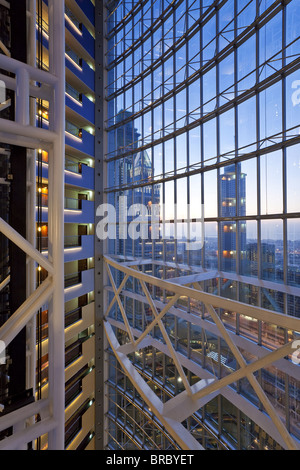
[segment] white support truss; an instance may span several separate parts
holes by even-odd
[[[273,350],[262,348],[255,361],[247,363],[240,350],[240,337],[227,330],[215,308],[221,308],[282,327],[294,333],[294,339],[300,330],[300,319],[261,308],[202,292],[199,282],[209,278],[209,273],[196,273],[168,280],[155,277],[140,270],[145,264],[157,264],[156,260],[140,260],[120,261],[119,257],[104,256],[104,261],[112,286],[106,286],[107,292],[113,292],[114,296],[107,307],[105,314],[105,329],[110,346],[124,370],[147,404],[160,420],[168,432],[183,449],[195,450],[200,448],[199,444],[181,423],[220,393],[229,397],[234,405],[236,395],[230,385],[246,377],[264,408],[265,412],[261,412],[251,403],[246,404],[248,417],[255,416],[255,422],[280,444],[284,448],[290,450],[300,450],[300,443],[288,430],[277,411],[254,374],[258,371],[273,364],[284,370],[294,371],[296,378],[299,374],[298,366],[293,364],[287,358],[292,355],[294,349],[292,340]],[[221,378],[214,375],[206,369],[201,367],[176,349],[168,336],[163,321],[167,312],[187,321],[209,329],[214,328],[214,333],[224,340],[236,360],[237,368]],[[151,345],[173,359],[175,366],[184,386],[184,390],[170,399],[164,404],[156,395],[138,372],[128,355]],[[153,316],[143,332],[132,325],[132,317],[127,316],[120,295],[134,299],[150,306]],[[196,301],[204,305],[207,316],[203,319],[179,306],[174,307],[180,297]],[[123,345],[119,343],[113,331],[113,326],[122,329],[128,333],[128,341]],[[149,286],[169,293],[167,298],[164,302],[152,296]],[[142,295],[125,289],[127,280],[131,279],[141,286]],[[119,307],[125,324],[109,313],[116,302]],[[184,368],[201,378],[197,383],[190,385]],[[122,281],[118,288],[112,274],[112,267]],[[160,330],[162,341],[153,333],[154,327]],[[248,402],[242,396],[238,395],[240,402]],[[247,346],[246,338],[243,344]]]
[[[0,329],[0,339],[7,347],[22,328],[29,326],[32,336],[28,353],[31,358],[31,377],[35,375],[36,366],[35,359],[35,325],[34,320],[37,312],[42,306],[47,305],[48,313],[48,395],[46,399],[38,400],[13,412],[0,416],[0,432],[12,427],[12,435],[0,441],[0,450],[16,450],[26,448],[27,444],[44,435],[48,435],[48,450],[64,450],[65,410],[64,396],[65,392],[65,379],[64,304],[64,166],[65,130],[65,37],[64,0],[48,0],[49,24],[49,72],[37,69],[35,65],[36,57],[35,51],[36,23],[35,2],[31,0],[29,4],[28,17],[30,21],[29,41],[31,45],[27,65],[4,55],[0,55],[0,69],[10,72],[10,76],[2,74],[0,78],[5,84],[6,88],[15,92],[15,121],[0,119],[0,143],[11,144],[27,148],[30,165],[31,204],[29,212],[27,232],[29,240],[25,239],[0,218],[0,231],[12,242],[26,253],[31,271],[28,275],[28,298]],[[36,227],[34,200],[31,195],[35,192],[36,179],[35,166],[35,156],[31,149],[42,149],[48,151],[49,159],[48,229],[49,249],[47,258],[35,249],[34,243]],[[49,102],[49,128],[36,128],[36,116],[29,102],[39,99]],[[47,277],[37,289],[33,289],[36,266],[42,266],[48,273]],[[4,288],[10,280],[8,276],[0,285],[0,289]]]

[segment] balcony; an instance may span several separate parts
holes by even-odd
[[[65,274],[64,287],[66,288],[74,286],[81,283],[81,278],[82,280],[81,273],[82,272],[78,272],[66,275]]]
[[[69,198],[65,198],[65,223],[76,223],[81,224],[90,223],[94,223],[95,218],[94,201],[73,199]]]
[[[93,24],[95,23],[95,8],[91,1],[89,0],[76,0],[76,2],[90,22]]]
[[[85,189],[94,190],[94,168],[80,162],[70,161],[66,156],[65,165],[65,184],[71,186]],[[48,180],[48,164],[43,161],[42,168],[42,178]],[[36,162],[36,169],[38,166],[38,162]]]
[[[71,235],[73,236],[65,236],[64,239],[64,247],[65,249],[69,248],[80,247],[81,245],[81,236]],[[43,236],[40,238],[41,242],[41,249],[45,255],[48,250],[48,238],[47,236]]]
[[[94,179],[94,168],[88,166],[84,164],[73,162],[66,160],[65,180],[65,184],[91,190],[93,190],[95,186]]]
[[[94,301],[85,305],[76,308],[72,310],[65,313],[65,329],[68,330],[66,334],[66,342],[78,334],[86,329],[93,324],[94,320]],[[46,310],[42,311],[41,324],[41,338],[43,341],[48,339],[48,307],[46,304]],[[38,335],[38,326],[36,329]]]
[[[66,122],[65,140],[66,150],[71,154],[75,154],[79,158],[86,157],[90,157],[94,158],[95,152],[95,137],[84,129],[82,129],[77,126],[67,121]],[[44,118],[43,121],[43,128],[49,130],[49,124],[48,120]],[[39,127],[38,118],[36,116],[36,127]]]
[[[94,236],[90,235],[85,235],[78,237],[80,240],[80,245],[76,247],[75,246],[71,246],[65,249],[64,256],[65,262],[75,261],[77,260],[90,258],[94,256]]]
[[[95,41],[87,29],[84,24],[76,25],[66,14],[66,27],[69,32],[73,35],[76,40],[80,42],[81,45],[93,58],[95,54]]]
[[[88,62],[90,58],[94,59],[95,55],[95,40],[83,23],[77,25],[65,14],[66,35],[66,39],[69,38],[74,47],[80,48],[83,55]],[[66,67],[72,68],[73,64],[73,74],[74,72],[74,67],[78,67],[79,71],[83,72],[79,78],[93,90],[94,88],[94,72],[81,57],[80,63],[76,63],[70,56],[66,54]],[[42,45],[47,51],[49,48],[49,24],[44,20],[42,20],[42,28],[43,32],[42,39]],[[36,27],[36,40],[39,41],[39,36],[38,27]],[[86,7],[86,3],[90,3],[93,10],[94,8],[90,1],[81,3]],[[48,70],[48,66],[45,62],[44,69]],[[89,69],[93,73],[88,73]],[[69,35],[70,32],[72,36]]]
[[[66,148],[69,152],[75,154],[79,156],[83,155],[88,156],[94,158],[95,150],[95,137],[83,129],[79,132],[78,136],[66,131],[66,139],[65,137]]]
[[[78,307],[69,312],[65,313],[65,336],[66,342],[73,338],[81,332],[85,330],[94,323],[94,309],[95,305],[93,301],[81,307]]]
[[[83,308],[79,307],[75,309],[66,313],[65,314],[65,328],[67,328],[74,324],[82,319],[82,309]]]
[[[88,269],[90,270],[82,271],[79,273],[74,273],[69,275],[65,277],[65,302],[81,296],[93,291],[94,289],[94,269]]]
[[[65,223],[77,223],[79,224],[94,223],[95,216],[94,205],[94,201],[82,200],[75,199],[69,198],[65,198]],[[41,223],[48,223],[48,207],[44,206],[41,209]],[[38,206],[36,209],[36,218],[38,215]]]
[[[67,53],[66,55],[66,68],[71,72],[78,78],[93,91],[94,91],[95,87],[95,73],[93,69],[82,59],[81,59],[79,64],[74,61]],[[68,71],[66,71],[67,77],[68,79]]]
[[[94,257],[94,235],[85,235],[79,236],[75,235],[73,236],[64,236],[64,261],[67,262],[75,261]],[[41,237],[41,247],[44,255],[47,255],[48,249],[48,237]]]
[[[78,120],[80,120],[80,117],[92,124],[94,123],[95,119],[95,104],[89,99],[85,95],[81,95],[81,101],[80,101],[74,97],[67,91],[66,94],[66,107],[70,108],[70,110],[78,115]]]

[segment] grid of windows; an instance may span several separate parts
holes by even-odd
[[[177,1],[109,2],[107,9],[107,89],[108,110],[106,123],[107,139],[107,201],[115,206],[121,223],[120,198],[126,196],[128,206],[142,202],[148,209],[154,204],[159,206],[159,237],[153,237],[150,232],[143,240],[125,239],[118,234],[117,240],[109,240],[109,253],[179,263],[216,271],[219,276],[203,284],[204,291],[300,318],[300,188],[300,143],[299,138],[300,74],[300,13],[298,0],[285,1],[255,0],[181,0]],[[272,367],[262,370],[259,380],[290,432],[300,439],[299,416],[299,391],[297,379]],[[227,329],[273,350],[288,340],[292,332],[219,308],[219,313]],[[228,406],[228,414],[236,416],[230,420],[223,417],[226,407],[220,397],[214,413],[219,434],[228,436],[232,447],[242,448],[245,437],[240,424],[235,432],[233,422],[248,423],[238,419],[235,411]],[[205,339],[196,326],[176,322],[176,349],[182,348],[187,356],[207,367],[194,351],[196,343]],[[212,351],[218,351],[214,366],[222,367],[221,358],[230,356],[229,349],[219,337],[207,339]],[[197,249],[190,250],[188,243],[195,233],[200,233],[204,243]],[[253,391],[241,381],[239,391],[256,403]],[[138,304],[126,299],[126,313],[139,311]],[[259,447],[272,446],[271,442],[264,444],[261,437]],[[155,268],[152,264],[148,272],[155,274]]]

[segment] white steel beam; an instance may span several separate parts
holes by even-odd
[[[14,411],[3,416],[0,415],[0,432],[11,427],[15,425],[19,422],[24,422],[34,416],[38,414],[44,417],[50,415],[49,410],[49,403],[48,399],[42,399],[42,400],[32,403]]]
[[[0,284],[0,292],[9,284],[10,280],[10,275],[6,277]]]
[[[113,290],[115,294],[109,305],[106,310],[105,315],[106,316],[108,315],[111,309],[117,300],[117,298],[121,292],[126,283],[127,280],[129,276],[127,275],[126,275],[120,285],[116,291],[115,292],[113,288]]]
[[[146,285],[144,281],[139,281],[145,294],[154,316],[158,326],[160,330],[174,362],[176,368],[182,380],[188,395],[190,396],[192,394],[190,385],[184,372],[179,360],[176,352],[174,348],[167,332],[163,324],[161,319],[158,318],[159,314],[151,297]]]
[[[300,318],[295,317],[259,307],[257,307],[204,292],[197,291],[194,289],[184,286],[173,284],[171,280],[167,280],[156,278],[142,272],[138,272],[135,270],[117,262],[110,257],[104,256],[107,263],[116,269],[136,278],[144,280],[144,281],[162,289],[175,293],[181,296],[189,297],[204,303],[231,311],[236,311],[241,314],[255,318],[262,321],[295,331],[300,331]]]
[[[113,350],[116,357],[139,393],[154,413],[160,420],[172,437],[173,437],[183,450],[203,450],[203,448],[182,424],[164,415],[163,403],[161,401],[146,383],[126,356],[118,350],[119,346],[120,346],[113,332],[111,325],[105,320],[104,326],[109,343]]]
[[[52,301],[49,305],[49,368],[48,389],[51,409],[56,426],[48,435],[48,445],[50,449],[64,450],[65,434],[65,349],[64,324],[64,180],[65,158],[65,33],[64,0],[49,0],[48,5],[50,34],[49,49],[49,71],[56,79],[54,95],[55,99],[50,106],[49,112],[53,114],[51,130],[55,132],[56,137],[53,144],[53,148],[49,155],[49,163],[48,178],[49,184],[48,207],[48,216],[49,230],[48,234],[49,244],[49,258],[53,263],[54,270],[53,277],[53,284],[54,288]]]
[[[0,442],[0,451],[7,450],[17,450],[23,445],[33,441],[39,437],[48,433],[55,431],[57,425],[56,421],[52,418],[47,417],[43,419],[37,423],[27,427],[21,431],[17,432],[1,441]]]
[[[54,269],[52,263],[44,256],[37,250],[25,239],[15,230],[7,223],[0,217],[0,231],[11,241],[21,248],[25,253],[33,259],[50,274],[54,274]]]
[[[188,410],[192,413],[198,411],[198,404],[205,404],[219,394],[224,396],[228,401],[232,403],[260,427],[286,450],[286,444],[271,419],[265,412],[258,409],[256,405],[252,403],[242,395],[238,394],[235,389],[229,386],[226,386],[218,390],[201,398],[196,403],[193,396],[187,403]],[[198,391],[205,386],[204,379],[207,384],[215,382],[216,378],[211,372],[203,368],[191,359],[185,356],[183,352],[178,352],[178,356],[183,367],[192,372],[192,374],[200,378],[202,383]],[[152,346],[167,356],[171,357],[168,348],[158,339],[148,336],[143,342],[143,347]],[[172,419],[176,420],[176,410],[169,399],[168,404],[168,408],[166,408],[166,412]],[[116,328],[124,329],[124,325],[119,321],[110,318],[109,323]],[[119,351],[127,355],[132,352],[126,345],[120,346]],[[185,415],[184,411],[178,409],[178,419]],[[134,335],[139,337],[141,332],[133,328]],[[182,401],[187,398],[186,392],[180,392],[184,395]],[[290,364],[286,359],[282,359],[285,363]],[[178,397],[178,404],[180,400],[180,394],[175,396]],[[193,385],[193,392],[197,391]],[[276,360],[273,364],[277,364]]]
[[[53,284],[51,278],[47,278],[25,301],[9,318],[3,325],[0,329],[0,339],[4,342],[7,347],[10,343],[17,335],[22,329],[33,317],[37,312],[47,301],[53,293]]]
[[[256,393],[261,402],[290,450],[296,450],[297,446],[294,440],[291,436],[278,415],[275,410],[273,406],[255,377],[252,372],[246,372],[245,375],[249,381]],[[240,367],[245,370],[247,365],[245,360],[240,351],[233,340],[230,336],[223,323],[213,307],[210,305],[205,304],[208,312],[217,326],[223,338],[226,342]],[[197,284],[193,284],[195,289],[201,289]]]
[[[128,319],[122,303],[118,294],[117,295],[117,290],[111,271],[108,265],[105,266],[107,266],[107,270],[110,280],[112,286],[114,291],[115,297],[119,306],[124,322],[125,326],[126,324],[126,329],[130,339],[131,343],[134,344],[134,339]]]
[[[203,318],[195,313],[188,312],[179,307],[170,307],[168,312],[176,317],[180,320],[190,322],[200,327],[216,336],[221,337],[221,335],[216,325],[212,322],[205,318]],[[228,331],[228,333],[239,348],[240,348],[259,358],[268,354],[268,349],[255,343],[242,335],[237,335],[231,331]],[[300,369],[297,365],[283,359],[279,359],[273,364],[277,369],[292,376],[295,380],[300,380]],[[122,295],[146,304],[148,300],[142,295],[129,291],[122,290]],[[166,304],[159,300],[153,299],[153,301],[157,307],[162,311],[166,306]],[[127,347],[128,353],[138,349],[139,348],[134,348],[128,343]],[[111,287],[107,286],[104,288],[111,292],[113,291]]]

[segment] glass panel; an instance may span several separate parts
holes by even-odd
[[[263,279],[279,282],[283,282],[283,228],[281,220],[263,220],[261,223],[261,253],[262,275]]]
[[[287,270],[288,282],[290,285],[299,286],[300,284],[300,219],[292,219],[287,221]]]
[[[204,204],[205,216],[206,218],[211,217],[217,217],[217,170],[212,170],[214,171],[209,171],[204,173]]]
[[[241,182],[241,185],[244,184],[245,190],[245,200],[243,200],[243,196],[241,196],[241,213],[240,215],[244,214],[249,215],[253,215],[257,213],[257,162],[256,157],[248,160],[241,162],[241,171],[240,176],[241,180],[245,179],[244,183]],[[245,206],[245,209],[242,207]]]
[[[262,155],[260,160],[261,176],[261,214],[267,214],[278,213],[282,212],[283,206],[282,177],[282,151],[277,151],[269,154]]]
[[[300,179],[300,144],[287,148],[286,153],[286,161],[287,183],[287,212],[300,212],[300,203],[299,205],[300,197],[300,187],[299,183]]]
[[[282,137],[280,133],[282,132],[282,82],[278,82],[271,86],[264,91],[259,94],[260,118],[260,138],[262,146],[268,146],[275,142],[281,141]],[[273,137],[273,140],[268,138]]]
[[[238,146],[240,155],[255,150],[256,145],[249,145],[253,144],[257,141],[256,132],[256,98],[254,97],[242,103],[238,107]]]
[[[239,222],[238,228],[239,230],[239,238],[240,260],[240,273],[247,276],[258,276],[258,256],[257,233],[257,222],[249,220],[250,221],[245,221]]]
[[[213,222],[205,222],[205,239],[204,248],[205,252],[204,259],[204,264],[206,268],[213,269],[218,269],[218,227],[217,223]]]

